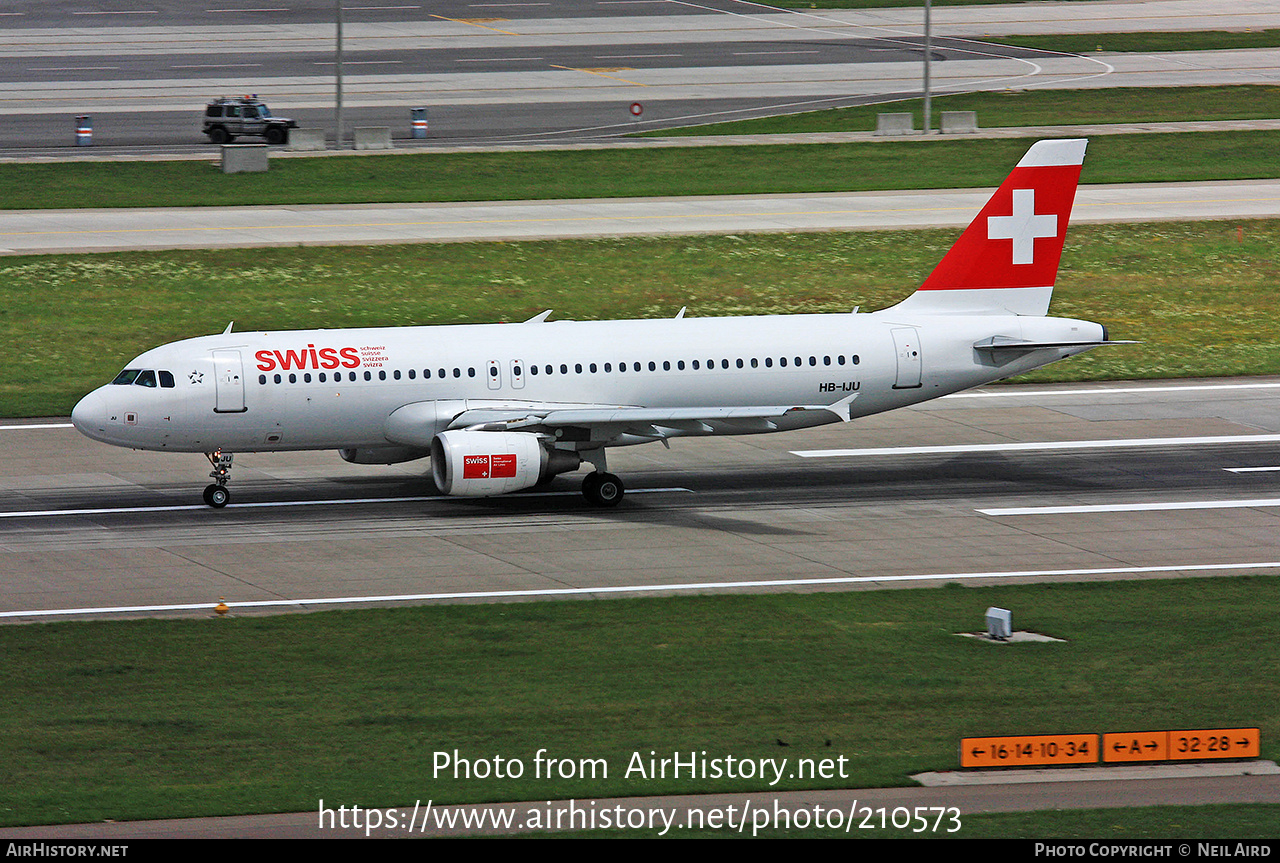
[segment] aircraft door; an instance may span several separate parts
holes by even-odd
[[[216,350],[212,352],[215,369],[215,380],[216,396],[215,413],[241,413],[247,411],[244,393],[244,377],[241,356],[239,350]]]
[[[518,360],[510,360],[510,376],[511,386],[516,389],[522,389],[525,382],[523,361]]]
[[[499,361],[491,360],[487,362],[486,374],[489,390],[497,390],[501,389],[501,373]]]
[[[922,387],[921,375],[922,363],[918,331],[915,327],[902,327],[891,329],[896,351],[896,376],[895,389]]]

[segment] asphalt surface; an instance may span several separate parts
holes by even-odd
[[[447,143],[493,143],[517,140],[601,140],[631,131],[907,98],[921,91],[923,48],[920,9],[778,11],[728,0],[556,3],[351,4],[344,24],[343,91],[346,125],[377,125],[407,137],[410,107],[429,107],[433,137]],[[91,115],[97,145],[180,152],[200,145],[199,110],[213,96],[255,92],[309,128],[335,129],[336,56],[332,6],[122,2],[85,9],[69,4],[10,4],[0,15],[12,36],[0,49],[6,92],[0,96],[0,151],[20,153],[73,146],[76,115]],[[934,11],[933,86],[937,94],[979,89],[1274,83],[1280,63],[1278,50],[1074,55],[1006,48],[981,42],[984,36],[1036,33],[1265,28],[1280,25],[1280,12],[1264,0],[1163,0],[1149,3],[1050,4],[941,8]],[[628,112],[638,102],[644,111],[637,121]]]
[[[845,424],[783,434],[690,440],[614,450],[609,464],[630,489],[617,510],[593,510],[578,493],[580,474],[560,476],[547,488],[491,499],[440,498],[424,462],[385,466],[350,465],[328,452],[239,455],[232,476],[233,505],[215,512],[199,501],[209,468],[201,456],[136,452],[99,445],[58,423],[8,423],[0,432],[0,569],[9,574],[0,605],[1,620],[204,614],[222,597],[240,614],[416,602],[497,601],[719,590],[860,590],[957,581],[980,584],[1276,572],[1280,567],[1280,470],[1273,469],[1280,432],[1280,380],[1245,379],[1196,382],[1007,387],[951,397]]]
[[[0,255],[158,249],[524,240],[584,237],[903,229],[966,226],[989,198],[992,189],[848,193],[420,204],[128,209],[120,210],[0,211]],[[1074,224],[1116,222],[1273,218],[1280,215],[1280,180],[1213,183],[1081,186],[1071,218]]]

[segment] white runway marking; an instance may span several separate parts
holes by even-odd
[[[1271,472],[1280,471],[1280,466],[1263,466],[1261,467],[1248,467],[1224,468],[1225,471],[1236,473],[1263,472]]]
[[[1260,389],[1280,389],[1280,383],[1272,382],[1258,383],[1208,384],[1149,386],[1077,388],[1054,390],[1046,390],[1020,391],[1016,388],[1000,388],[956,393],[941,397],[945,399],[970,398],[1026,397],[1041,397],[1143,393],[1208,391]]]
[[[1074,514],[1217,509],[1271,507],[1280,506],[1280,498],[1263,498],[1261,499],[1167,502],[1155,502],[1120,504],[1076,505],[979,509],[978,513],[993,516]]]
[[[880,576],[817,578],[807,579],[613,586],[412,594],[227,602],[230,609],[293,608],[344,604],[501,599],[521,599],[638,593],[706,591],[710,590],[865,584],[1035,577],[1149,574],[1175,572],[1209,572],[1280,568],[1280,562],[1254,562],[1250,563],[1009,571]],[[0,619],[66,615],[194,611],[212,611],[216,602],[182,604],[35,610],[0,612]]]
[[[947,454],[1025,451],[1044,451],[1144,447],[1198,446],[1219,444],[1268,443],[1280,442],[1280,434],[1226,435],[1216,436],[1063,441],[1015,442],[986,444],[891,447],[792,451],[793,455],[805,458],[825,458],[888,455]]]
[[[59,517],[111,514],[129,514],[213,510],[208,505],[200,504],[182,505],[97,508],[4,512],[0,512],[0,519],[9,518]],[[424,496],[350,499],[329,499],[325,500],[240,503],[229,504],[225,509],[275,508],[421,502],[455,500],[459,497],[444,495]],[[580,491],[558,491],[554,492],[536,492],[506,495],[511,498],[578,496]],[[692,493],[691,489],[676,487],[662,488],[628,489],[625,494],[641,494],[679,492]]]
[[[74,428],[73,424],[69,423],[48,423],[44,424],[26,424],[0,425],[0,430],[17,430],[40,429],[51,429]]]

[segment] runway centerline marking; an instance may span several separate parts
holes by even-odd
[[[1137,447],[1163,447],[1201,445],[1280,442],[1280,434],[1226,435],[1216,436],[1060,441],[1014,442],[983,444],[891,447],[791,451],[793,455],[805,458],[827,458],[887,455],[952,454],[1001,452],[1074,450]]]
[[[1280,498],[1261,498],[1257,499],[1163,502],[1119,503],[1113,504],[1044,506],[977,509],[977,513],[992,516],[1043,515],[1106,513],[1162,511],[1273,507],[1280,506]]]
[[[671,593],[695,591],[838,585],[1040,577],[1151,574],[1171,572],[1214,572],[1280,568],[1280,561],[1225,564],[1181,565],[949,573],[766,580],[536,589],[314,598],[225,602],[230,609],[281,608],[347,604],[495,599],[532,599],[557,596],[612,595],[635,593]],[[0,619],[42,616],[213,610],[217,602],[182,604],[48,609],[0,612]]]
[[[1280,471],[1280,466],[1261,466],[1259,467],[1246,467],[1224,468],[1225,471],[1236,473],[1265,472],[1273,472]]]
[[[129,514],[212,510],[207,504],[90,508],[76,509],[0,512],[0,519],[14,518],[59,517],[110,514]],[[424,496],[260,502],[240,503],[229,503],[224,509],[286,508],[293,507],[424,502],[458,500],[457,496],[441,495]],[[537,497],[569,497],[580,495],[579,491],[559,491],[555,492],[534,492],[508,495],[514,499]],[[627,494],[641,494],[678,492],[693,493],[691,489],[679,487],[628,489]]]

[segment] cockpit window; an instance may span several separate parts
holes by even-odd
[[[174,375],[170,372],[162,369],[158,374],[160,386],[164,388],[174,388],[175,384]]]
[[[112,382],[113,385],[128,385],[132,384],[139,374],[141,370],[133,369],[126,369],[119,374]]]
[[[153,388],[157,386],[156,376],[154,370],[142,370],[134,381],[134,385],[149,387]]]

